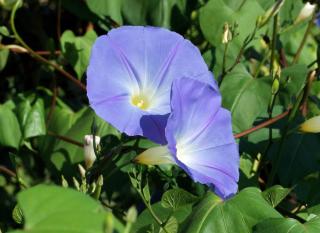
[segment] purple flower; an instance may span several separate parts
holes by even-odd
[[[231,196],[237,192],[237,184],[239,177],[239,156],[238,147],[233,136],[230,112],[221,107],[221,97],[218,91],[207,84],[188,78],[174,80],[171,93],[171,113],[169,117],[165,131],[168,145],[151,148],[139,155],[136,159],[137,163],[150,164],[163,164],[172,163],[176,164],[186,171],[191,176],[193,180],[209,186],[221,197],[225,199]]]
[[[198,49],[190,42],[176,33],[161,28],[134,26],[124,26],[119,28],[111,30],[108,34],[98,38],[93,46],[89,65],[87,71],[87,93],[90,104],[97,114],[119,130],[131,136],[136,135],[142,135],[158,143],[162,144],[166,143],[165,135],[164,131],[170,110],[170,92],[173,80],[186,76],[191,77],[214,86],[216,85],[214,80],[205,63]]]

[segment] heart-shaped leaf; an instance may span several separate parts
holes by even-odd
[[[84,36],[75,36],[73,32],[69,30],[66,30],[61,37],[61,45],[62,51],[64,56],[67,60],[73,67],[79,79],[81,78],[86,69],[88,65],[91,49],[92,46],[97,36],[94,30],[88,30]]]
[[[260,221],[269,218],[282,217],[279,213],[271,207],[263,197],[261,191],[256,188],[246,188],[237,195],[230,199],[224,202],[218,197],[212,193],[210,193],[194,208],[193,213],[189,218],[183,232],[188,233],[203,233],[207,232],[214,233],[228,233],[232,232],[251,233],[251,228]]]
[[[108,229],[114,224],[119,227],[119,222],[116,221],[111,214],[104,211],[102,207],[92,198],[74,190],[53,186],[40,185],[22,192],[18,196],[18,202],[23,214],[25,222],[24,229],[22,230],[11,231],[10,233],[22,233],[26,232],[31,233],[50,233],[54,232],[65,233],[71,233],[75,232],[80,233],[105,233],[104,229]]]

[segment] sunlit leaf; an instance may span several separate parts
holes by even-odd
[[[22,134],[20,128],[19,123],[16,116],[15,115],[7,106],[1,105],[0,106],[0,145],[5,146],[12,147],[18,149],[21,142],[21,138]]]
[[[256,226],[256,230],[255,233],[318,233],[320,230],[320,219],[319,217],[315,217],[309,221],[304,224],[303,224],[296,220],[291,218],[285,219],[287,218],[282,218],[268,219],[263,221]]]
[[[61,38],[61,43],[62,51],[65,57],[68,61],[73,67],[76,72],[79,79],[81,79],[82,76],[86,69],[89,62],[89,60],[91,49],[93,43],[97,37],[95,31],[91,30],[87,31],[85,35],[81,36],[75,36],[75,35],[72,31],[68,30],[63,33],[63,34]]]
[[[267,109],[271,96],[271,86],[269,77],[256,79],[249,74],[244,72],[232,72],[225,77],[223,81],[221,86],[221,90],[223,98],[223,106],[229,109],[231,112],[233,119],[234,131],[239,132],[251,128],[253,123],[259,115]]]
[[[185,227],[183,232],[190,233],[203,233],[207,232],[218,233],[226,233],[233,232],[250,233],[252,232],[251,228],[257,223],[265,219],[271,218],[282,217],[279,213],[271,207],[263,197],[261,192],[256,188],[246,188],[229,200],[224,202],[212,193],[209,193],[194,209],[192,214],[186,223]]]
[[[105,224],[114,224],[115,221],[110,213],[105,212],[101,206],[94,200],[90,197],[71,189],[53,186],[40,185],[22,192],[18,196],[18,201],[19,205],[22,210],[25,221],[24,230],[9,231],[12,233],[21,233],[25,232],[34,233],[47,233],[51,232],[68,233],[74,232],[81,233],[104,233],[104,229],[109,226]]]
[[[162,197],[161,203],[163,207],[168,208],[173,208],[171,209],[176,210],[179,208],[183,206],[188,205],[195,203],[198,199],[197,197],[186,191],[182,189],[173,189],[164,193]]]
[[[276,185],[266,190],[262,193],[264,197],[272,206],[272,207],[276,207],[291,191],[291,189],[285,188],[279,185]]]
[[[122,0],[107,0],[109,1],[103,0],[86,0],[86,3],[89,9],[94,13],[101,16],[109,16],[118,23],[121,24],[122,24],[121,8],[122,4]]]

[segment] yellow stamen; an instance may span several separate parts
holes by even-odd
[[[145,96],[140,94],[138,95],[134,95],[131,99],[131,103],[135,106],[143,110],[146,110],[150,106],[148,98]]]

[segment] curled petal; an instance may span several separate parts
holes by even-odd
[[[166,129],[166,134],[169,149],[174,156],[176,163],[182,167],[194,180],[214,188],[215,192],[223,198],[227,198],[236,193],[239,176],[239,156],[238,147],[233,137],[230,112],[221,107],[221,98],[219,93],[213,87],[195,80],[186,78],[173,81],[171,105],[172,111],[169,117]]]
[[[154,141],[161,144],[165,144],[166,140],[164,136],[164,121],[163,116],[170,113],[170,92],[173,80],[186,76],[190,76],[207,83],[212,86],[216,86],[214,79],[209,73],[206,65],[198,49],[188,41],[178,34],[161,28],[134,26],[125,26],[111,30],[107,35],[99,37],[94,44],[87,72],[87,93],[90,104],[97,114],[119,130],[129,135],[140,135],[145,136]],[[152,129],[159,127],[162,132],[156,132]],[[146,125],[151,127],[142,127]]]
[[[147,165],[151,165],[170,164],[174,164],[175,162],[167,147],[168,146],[159,146],[157,147],[153,147],[148,149],[142,153],[135,157],[134,162]]]
[[[300,131],[310,133],[319,133],[320,131],[320,116],[316,116],[309,119],[300,125]]]

